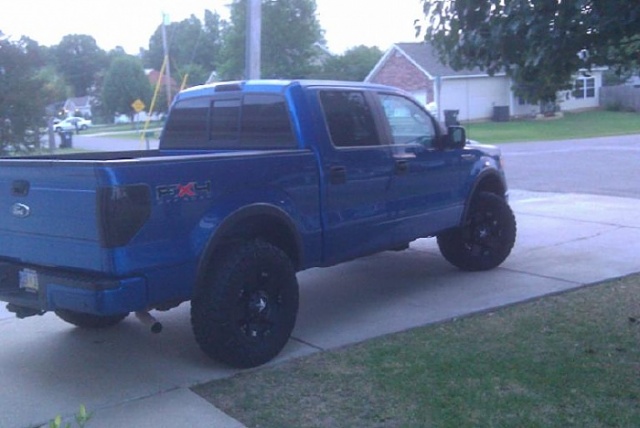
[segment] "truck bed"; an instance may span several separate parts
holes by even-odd
[[[311,152],[302,150],[213,152],[201,153],[156,150],[152,151],[81,153],[51,156],[0,159],[0,188],[6,196],[0,200],[0,211],[7,213],[26,208],[27,213],[0,216],[0,235],[3,245],[0,249],[0,257],[15,259],[23,262],[52,265],[122,274],[129,270],[140,268],[146,263],[138,259],[128,267],[114,264],[114,252],[123,251],[118,249],[107,251],[100,246],[97,220],[100,213],[96,212],[98,190],[104,187],[146,183],[152,194],[152,216],[140,232],[146,235],[144,241],[149,251],[154,248],[153,241],[179,238],[167,238],[165,227],[184,233],[179,239],[184,241],[212,204],[225,199],[236,188],[242,188],[244,197],[261,199],[254,194],[258,187],[277,188],[289,193],[296,192],[304,171],[306,177],[316,177],[310,185],[316,198],[312,205],[317,213],[317,167]],[[195,197],[171,200],[158,194],[165,188],[188,183],[211,184],[211,190]],[[252,171],[261,178],[249,177],[242,171]],[[233,168],[237,162],[242,162],[242,168]],[[137,245],[135,237],[128,247]],[[291,180],[283,189],[282,183]],[[269,198],[268,192],[261,197]]]

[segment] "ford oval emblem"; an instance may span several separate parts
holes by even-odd
[[[30,207],[24,204],[20,203],[16,203],[12,205],[11,211],[13,216],[20,218],[25,218],[29,216],[30,214]]]

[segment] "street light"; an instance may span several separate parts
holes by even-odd
[[[170,20],[168,14],[163,12],[162,35],[162,39],[163,45],[166,80],[165,84],[166,88],[167,108],[170,108],[171,103],[172,99],[171,88],[171,79],[169,57],[169,53],[167,39],[166,30],[166,26],[170,24]],[[159,78],[162,79],[162,74]]]

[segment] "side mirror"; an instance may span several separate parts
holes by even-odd
[[[466,144],[467,140],[465,128],[461,126],[449,126],[447,135],[445,140],[446,142],[446,146],[450,148],[463,148]]]

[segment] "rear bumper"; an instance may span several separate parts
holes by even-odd
[[[73,273],[55,269],[21,265],[10,262],[0,262],[0,300],[19,307],[28,308],[40,311],[50,311],[58,309],[65,309],[85,313],[100,315],[111,315],[122,314],[145,309],[147,305],[147,288],[145,278],[139,277],[113,278],[81,273]]]

